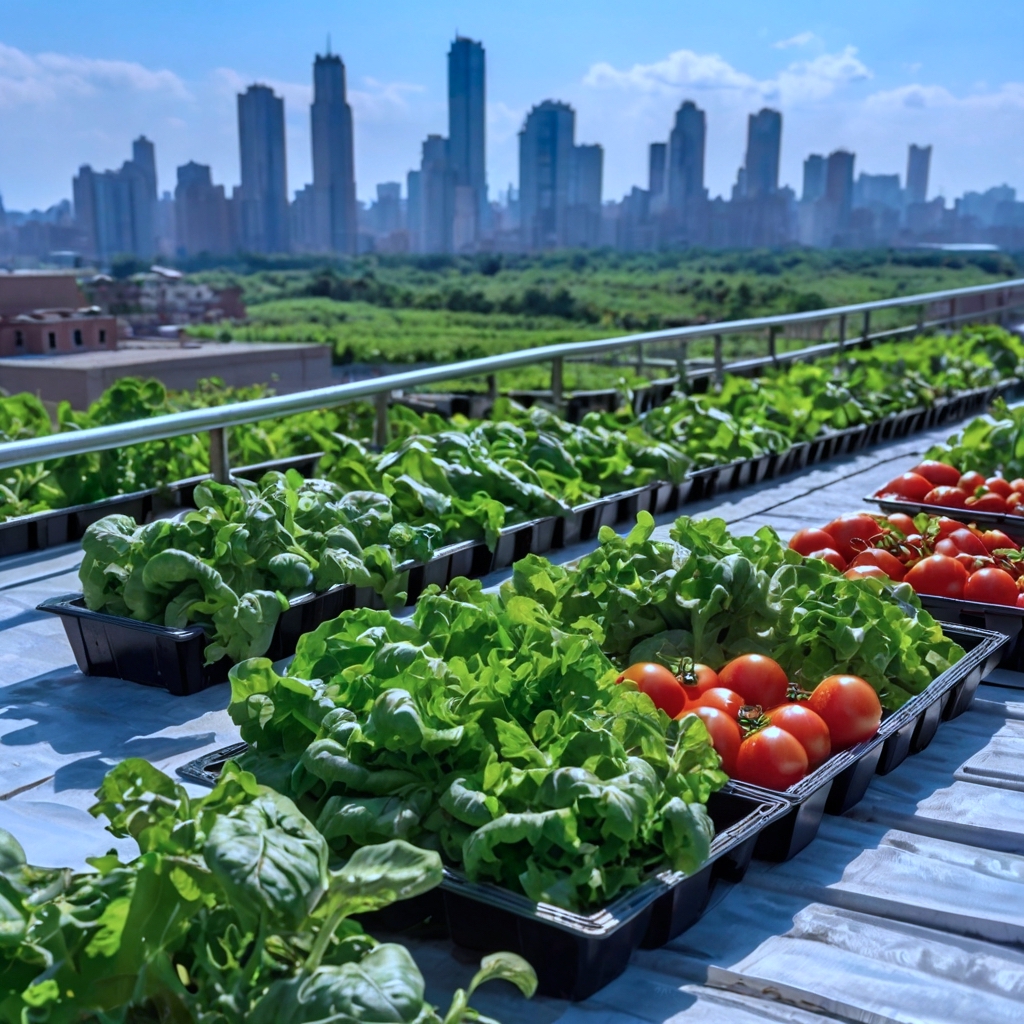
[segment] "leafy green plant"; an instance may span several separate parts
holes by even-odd
[[[287,797],[258,785],[252,776],[228,764],[215,790],[198,801],[147,762],[129,758],[106,775],[92,813],[107,817],[112,834],[136,840],[140,856],[124,864],[115,853],[91,859],[92,873],[30,867],[15,839],[0,829],[0,1021],[21,1024],[29,1020],[58,1024],[89,1019],[113,1022],[165,1021],[222,1024],[375,1020],[424,1024],[455,1024],[483,1019],[466,1004],[473,988],[492,977],[510,980],[529,996],[537,988],[534,972],[521,958],[505,952],[486,958],[468,993],[459,991],[443,1019],[424,999],[424,981],[408,952],[399,945],[375,943],[351,917],[424,893],[441,881],[438,855],[397,841],[360,849],[344,863],[331,867],[326,841]]]
[[[226,656],[235,662],[267,651],[280,615],[291,599],[342,583],[371,588],[389,605],[403,604],[406,575],[396,570],[407,558],[429,559],[441,531],[429,524],[418,527],[395,521],[391,502],[380,493],[346,492],[324,480],[306,480],[293,470],[266,474],[259,485],[228,486],[207,481],[194,488],[198,509],[173,520],[164,518],[142,526],[123,514],[105,517],[89,527],[83,539],[83,559],[79,572],[87,608],[178,628],[195,622],[207,627],[212,639],[205,652],[208,664]]]
[[[575,909],[601,905],[665,866],[690,873],[706,860],[713,830],[703,804],[725,780],[703,725],[695,716],[672,722],[643,693],[615,683],[616,671],[599,646],[600,631],[568,630],[532,598],[484,594],[478,581],[457,580],[444,592],[428,587],[409,622],[366,609],[346,613],[302,638],[287,677],[278,675],[266,659],[253,659],[232,669],[230,714],[253,749],[242,762],[260,778],[294,797],[339,856],[364,845],[398,837],[436,851],[474,880],[490,879],[535,899]]]
[[[684,655],[716,667],[743,653],[765,653],[781,663],[791,680],[811,689],[827,675],[848,672],[865,678],[877,691],[883,706],[895,711],[963,655],[962,649],[945,636],[909,586],[883,587],[850,580],[818,559],[804,559],[784,545],[772,529],[764,527],[751,537],[732,536],[723,520],[678,518],[667,541],[653,541],[654,520],[644,511],[628,536],[622,537],[606,526],[600,533],[600,546],[569,570],[532,555],[517,563],[505,591],[541,600],[567,628],[596,627],[603,635],[603,649],[622,665],[653,660],[674,667]]]

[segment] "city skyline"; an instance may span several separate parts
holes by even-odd
[[[750,4],[727,4],[715,15],[696,10],[683,19],[666,4],[646,3],[628,21],[611,24],[609,5],[566,5],[557,13],[529,3],[512,23],[484,7],[439,3],[428,15],[400,1],[387,28],[370,14],[340,16],[321,4],[304,5],[301,13],[268,3],[254,3],[251,18],[233,15],[232,33],[204,36],[225,18],[189,2],[175,9],[189,25],[187,48],[180,28],[163,13],[146,20],[100,1],[83,29],[69,36],[60,18],[38,19],[14,2],[0,38],[0,127],[8,144],[0,155],[0,192],[9,208],[45,207],[67,195],[67,181],[80,163],[109,168],[131,138],[144,134],[157,142],[158,176],[167,188],[177,167],[193,160],[213,167],[214,179],[231,187],[239,181],[237,147],[230,135],[235,95],[252,82],[264,82],[285,98],[290,192],[311,180],[308,54],[321,47],[328,28],[345,60],[355,121],[356,181],[360,200],[371,200],[379,182],[397,180],[418,163],[421,139],[448,131],[446,68],[436,54],[456,33],[484,41],[488,48],[487,173],[492,195],[515,179],[518,134],[530,108],[548,97],[574,106],[579,140],[604,147],[605,197],[618,197],[647,182],[647,146],[685,97],[708,112],[706,183],[711,195],[728,196],[744,158],[747,116],[766,106],[782,110],[787,126],[779,182],[798,189],[805,154],[847,147],[869,173],[904,172],[907,141],[934,143],[933,191],[952,195],[1001,183],[1024,187],[1024,157],[1011,145],[1024,119],[1024,86],[1017,85],[1008,45],[1021,14],[999,10],[1000,33],[977,45],[986,5],[982,2],[970,24],[957,24],[948,4],[931,5],[928,17],[869,3],[871,17],[832,12],[825,19],[807,4],[789,3],[766,24]],[[47,0],[54,13],[66,5]],[[45,39],[35,23],[47,22]]]

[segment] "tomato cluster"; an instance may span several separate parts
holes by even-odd
[[[915,520],[901,513],[885,516],[858,513],[843,515],[820,530],[806,529],[796,532],[788,546],[806,556],[824,559],[851,578],[876,576],[910,584],[917,593],[989,603],[1024,607],[1024,558],[1017,543],[1000,530],[984,530],[946,517],[920,516]]]
[[[818,767],[834,752],[841,751],[876,734],[881,718],[881,704],[873,688],[864,680],[852,675],[829,676],[810,693],[792,687],[784,670],[774,659],[758,654],[746,654],[732,660],[718,671],[700,663],[683,669],[678,675],[659,663],[635,663],[617,678],[619,683],[629,679],[661,709],[674,718],[693,713],[702,719],[724,770],[730,777],[776,790],[787,789]]]
[[[1010,481],[999,475],[987,477],[976,471],[961,472],[957,467],[934,460],[927,460],[892,480],[876,493],[876,497],[902,500],[929,505],[986,512],[1024,514],[1024,477]]]

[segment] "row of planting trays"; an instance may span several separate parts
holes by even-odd
[[[411,606],[428,584],[443,586],[458,576],[478,578],[506,569],[529,553],[542,554],[593,540],[603,526],[634,522],[639,510],[658,515],[674,512],[686,504],[713,499],[717,494],[749,486],[844,455],[855,453],[865,446],[958,418],[987,405],[997,389],[989,388],[938,401],[929,409],[908,410],[868,425],[860,425],[797,444],[786,451],[695,470],[678,484],[656,482],[576,506],[569,515],[545,517],[507,526],[501,530],[493,550],[482,541],[468,541],[440,548],[427,564],[409,563],[398,568],[406,577],[407,602]],[[208,639],[200,625],[177,629],[87,610],[79,593],[43,601],[38,610],[60,615],[81,672],[87,675],[112,677],[163,687],[177,695],[188,695],[226,680],[230,661],[205,665],[204,652]],[[150,516],[191,505],[193,489],[205,477],[194,477],[162,490],[149,490],[83,506],[29,516],[0,524],[0,555],[27,550],[19,546],[26,537],[55,544],[80,539],[89,525],[107,515],[123,513],[142,523]],[[299,636],[350,608],[379,606],[378,596],[370,589],[341,584],[325,592],[298,597],[279,619],[267,657],[276,660],[292,655]],[[308,476],[313,474],[320,456],[316,453],[238,469],[235,476],[255,480],[268,470],[294,468]]]
[[[957,717],[969,707],[981,679],[997,665],[1007,638],[1000,634],[949,623],[943,630],[968,653],[898,711],[885,714],[876,736],[838,754],[783,793],[732,781],[709,799],[707,808],[716,832],[707,861],[690,876],[664,869],[600,909],[581,914],[536,901],[494,884],[472,882],[459,871],[447,867],[439,888],[369,916],[363,921],[371,931],[403,932],[415,928],[418,934],[450,939],[457,946],[484,953],[510,949],[525,957],[536,969],[542,994],[574,1000],[584,1000],[623,972],[636,948],[657,948],[679,937],[707,911],[716,884],[741,882],[752,859],[780,862],[792,858],[814,840],[824,814],[842,814],[861,800],[873,776],[890,772],[931,743],[941,722]],[[242,756],[248,748],[242,742],[199,758],[178,769],[183,779],[212,787],[227,760]]]
[[[694,470],[680,485],[653,485],[658,494],[656,511],[670,511],[687,502],[710,499],[722,491],[747,486],[860,450],[864,447],[899,438],[972,415],[985,408],[996,395],[1016,391],[1019,382],[1013,380],[994,387],[974,389],[948,398],[939,398],[930,406],[894,413],[871,423],[825,434],[811,441],[797,443],[782,453],[768,454],[723,465]],[[80,540],[90,524],[110,514],[127,514],[138,522],[191,505],[193,488],[206,477],[196,476],[164,486],[116,496],[92,503],[36,513],[0,522],[0,557],[12,556]],[[578,508],[565,529],[564,544],[572,543],[574,538],[586,539],[584,525],[602,509],[599,527],[617,514],[608,508],[633,499],[634,492],[624,492]],[[312,475],[322,453],[316,452],[233,470],[234,476],[254,480],[268,470],[294,468],[308,476]]]

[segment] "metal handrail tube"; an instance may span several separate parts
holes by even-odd
[[[927,305],[957,297],[1005,292],[1024,287],[1024,278],[1001,283],[935,292],[804,312],[688,326],[589,341],[542,346],[290,394],[164,415],[146,419],[0,444],[0,468],[4,468],[234,426],[322,409],[359,399],[440,382],[487,375],[532,364],[605,353],[632,346],[766,330],[775,327],[820,321],[869,311]],[[1018,304],[1002,304],[995,308],[962,315],[964,319],[1005,312]],[[791,359],[795,353],[784,353]]]

